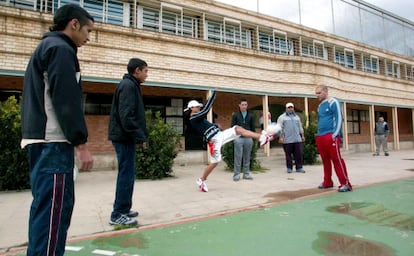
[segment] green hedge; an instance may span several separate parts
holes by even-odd
[[[174,158],[177,156],[180,145],[180,141],[181,135],[169,125],[164,123],[164,121],[160,116],[160,112],[153,113],[149,109],[146,113],[147,128],[149,132],[149,141],[146,149],[142,149],[141,147],[137,147],[136,162],[135,161],[136,177],[138,179],[161,179],[172,175],[172,169]]]
[[[234,172],[234,141],[227,143],[223,146],[222,151],[223,160],[226,164],[226,170]],[[251,152],[250,169],[252,172],[256,172],[263,171],[264,169],[261,165],[260,161],[257,158],[258,143],[257,140],[254,140],[252,150]]]
[[[305,128],[304,129],[305,137],[306,139],[304,145],[304,164],[307,165],[312,165],[316,163],[317,163],[317,156],[318,152],[316,147],[315,138],[317,131],[317,116],[316,114],[313,110],[310,115],[309,122],[309,126]]]
[[[5,101],[0,103],[0,183],[0,191],[9,190],[21,190],[30,188],[29,171],[29,167],[26,150],[22,150],[20,147],[21,136],[20,111],[20,106],[17,99],[13,96],[11,96]]]

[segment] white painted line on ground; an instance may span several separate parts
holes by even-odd
[[[92,251],[93,254],[106,255],[111,256],[116,254],[116,252],[104,250],[94,249],[96,250]]]
[[[83,247],[75,246],[65,246],[65,250],[72,251],[79,251],[83,249]]]

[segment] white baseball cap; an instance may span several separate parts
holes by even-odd
[[[294,104],[290,102],[286,104],[286,108],[293,107],[294,107]]]
[[[203,105],[204,104],[197,102],[199,101],[193,100],[190,101],[190,103],[189,101],[186,109],[183,110],[186,111],[192,108],[193,107],[202,107]]]

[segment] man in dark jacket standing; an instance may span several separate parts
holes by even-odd
[[[116,151],[118,163],[118,174],[117,178],[115,199],[109,223],[112,225],[136,225],[139,223],[133,218],[138,216],[138,211],[131,211],[132,205],[132,199],[135,180],[135,168],[136,146],[137,144],[145,149],[148,138],[146,127],[145,110],[140,86],[147,78],[148,67],[146,62],[137,58],[131,58],[127,66],[128,74],[124,75],[123,79],[119,84],[114,94],[110,116],[109,127],[109,140],[111,140]]]
[[[54,23],[49,32],[44,34],[42,40],[34,52],[26,69],[24,81],[21,119],[22,125],[22,137],[21,146],[27,148],[30,168],[30,180],[33,198],[29,218],[29,239],[27,251],[27,255],[64,255],[67,233],[70,224],[74,203],[74,179],[73,175],[75,151],[80,169],[89,170],[93,165],[93,159],[86,145],[88,133],[84,115],[80,68],[77,56],[77,48],[89,42],[89,33],[93,30],[94,20],[88,12],[77,5],[68,4],[63,6],[56,11],[53,19]]]
[[[240,181],[240,176],[241,168],[243,168],[243,179],[251,180],[253,179],[250,173],[250,163],[251,153],[253,145],[253,139],[251,138],[240,136],[234,140],[234,170],[233,181]],[[248,103],[246,99],[242,98],[239,103],[239,111],[234,113],[232,117],[231,126],[237,125],[242,127],[247,130],[255,132],[254,117],[252,113],[247,110],[248,106]]]

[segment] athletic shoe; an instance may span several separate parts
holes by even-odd
[[[338,190],[338,192],[347,192],[351,191],[351,190],[348,185],[345,184],[345,185],[340,186]]]
[[[274,139],[274,135],[272,134],[267,134],[267,132],[263,130],[261,135],[259,139],[260,145],[260,147],[264,145],[268,142]]]
[[[292,169],[291,168],[287,168],[287,173],[292,173]]]
[[[326,189],[334,187],[332,186],[334,185],[328,186],[324,186],[322,182],[318,187],[320,189]]]
[[[297,168],[296,172],[303,173],[305,173],[305,170],[302,168],[298,169]]]
[[[124,214],[121,214],[117,219],[113,219],[111,218],[109,222],[110,225],[124,225],[135,226],[139,223],[135,219],[131,218]]]
[[[125,215],[130,218],[133,218],[138,216],[140,214],[136,211],[131,211],[133,210],[130,211],[126,214]]]
[[[245,174],[247,175],[243,175],[243,179],[249,180],[253,180],[253,177],[249,174]]]
[[[235,181],[235,182],[240,180],[240,174],[237,174],[233,176],[233,181]]]
[[[196,182],[199,188],[202,192],[208,192],[208,189],[206,181],[202,181],[200,177]]]

